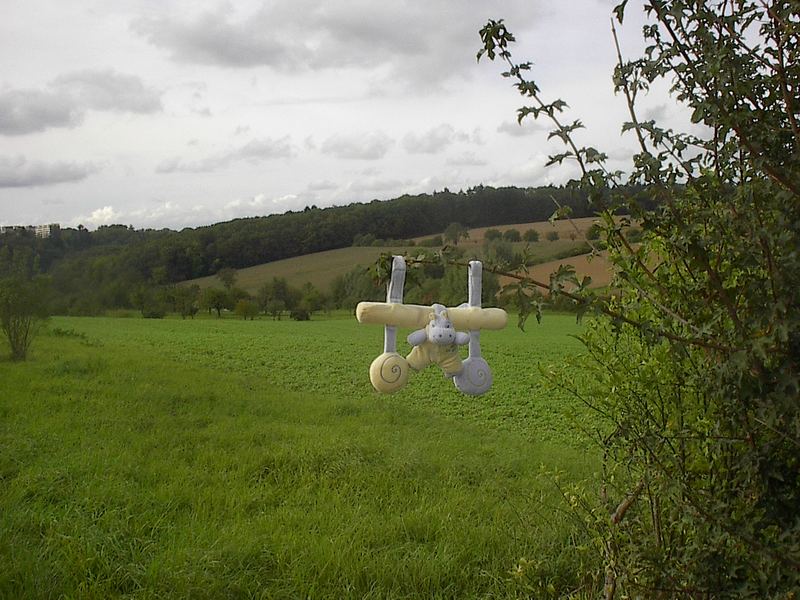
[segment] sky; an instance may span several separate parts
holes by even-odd
[[[563,183],[576,173],[573,165],[545,168],[547,156],[561,151],[560,141],[546,139],[551,126],[539,121],[516,122],[516,109],[524,103],[497,62],[476,61],[480,29],[488,19],[503,18],[518,40],[512,49],[515,59],[533,61],[532,74],[547,101],[562,97],[569,105],[564,121],[580,118],[586,126],[577,141],[609,153],[612,168],[628,169],[635,148],[633,134],[620,135],[620,125],[629,118],[623,97],[614,95],[611,79],[616,58],[610,27],[613,0],[395,0],[391,2],[296,0],[69,0],[0,0],[0,226],[57,223],[69,227],[121,224],[142,228],[182,228],[315,206],[324,207],[447,189],[456,191],[481,184],[531,186]],[[664,87],[654,89],[641,103],[640,115],[671,127],[685,119],[685,112],[670,99]],[[640,53],[643,14],[631,1],[621,33],[623,50],[630,58]]]

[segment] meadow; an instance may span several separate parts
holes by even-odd
[[[27,363],[0,363],[0,597],[17,598],[239,598],[478,598],[555,597],[589,584],[574,573],[594,560],[561,497],[562,485],[594,479],[599,459],[581,429],[591,426],[591,416],[569,395],[548,389],[538,369],[580,351],[574,316],[546,315],[543,324],[483,333],[483,354],[493,368],[496,386],[483,398],[464,397],[433,367],[413,377],[405,389],[391,396],[378,396],[368,383],[368,364],[382,349],[382,327],[360,325],[348,314],[308,322],[218,319],[53,318],[37,339]]]

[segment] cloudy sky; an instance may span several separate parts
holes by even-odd
[[[570,104],[569,118],[581,118],[589,128],[579,139],[606,151],[625,169],[634,138],[618,134],[626,115],[623,99],[612,94],[611,75],[615,57],[609,22],[612,0],[461,0],[328,1],[312,0],[81,0],[0,0],[4,10],[0,26],[0,225],[50,223],[93,228],[105,224],[180,229],[241,217],[396,197],[401,194],[464,189],[474,185],[540,185],[566,181],[571,167],[544,169],[547,154],[561,151],[557,141],[546,141],[547,126],[532,121],[522,128],[515,122],[515,111],[522,101],[495,63],[474,60],[480,43],[477,32],[488,18],[503,18],[519,40],[514,56],[535,61],[533,74],[547,99],[562,97]],[[642,113],[670,124],[684,115],[663,93],[653,93],[643,102]],[[631,2],[622,38],[628,55],[639,51],[642,19]]]

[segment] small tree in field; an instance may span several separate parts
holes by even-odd
[[[237,301],[234,309],[236,314],[246,320],[254,320],[259,313],[259,307],[255,302],[249,299],[243,298]]]
[[[558,232],[554,230],[552,230],[547,232],[545,238],[549,241],[557,241],[560,237]]]
[[[543,286],[604,318],[592,319],[581,336],[588,352],[568,369],[547,372],[552,384],[570,391],[597,414],[597,440],[604,458],[600,491],[564,490],[572,506],[581,508],[600,566],[594,598],[794,598],[800,588],[800,193],[800,11],[796,2],[762,0],[716,1],[645,0],[647,48],[642,58],[627,62],[620,48],[613,83],[627,105],[630,118],[621,128],[634,136],[638,146],[628,178],[607,168],[605,153],[577,142],[581,121],[563,122],[564,100],[545,101],[536,83],[526,76],[533,65],[513,62],[509,48],[514,38],[501,21],[490,21],[480,32],[484,44],[477,57],[499,58],[527,103],[518,116],[549,119],[565,150],[550,157],[550,164],[575,163],[580,178],[570,184],[587,190],[601,218],[602,235],[617,273],[613,296],[595,295],[565,267],[547,285],[519,272],[515,289],[522,316],[537,309],[534,290]],[[710,133],[703,137],[675,132],[638,117],[637,100],[656,80],[667,77],[675,96]],[[632,245],[619,214],[630,214],[641,226],[641,245]],[[639,204],[624,184],[639,186],[659,205],[654,211]],[[622,23],[627,1],[613,9],[618,23]]]
[[[443,233],[444,241],[451,242],[456,246],[460,240],[469,238],[469,230],[462,224],[456,222],[449,224]]]
[[[221,311],[224,309],[230,309],[232,306],[232,302],[231,295],[224,289],[210,287],[203,290],[200,299],[200,305],[209,311],[216,310],[218,319],[221,317]]]
[[[232,268],[226,267],[221,269],[216,273],[217,277],[222,283],[226,290],[230,291],[233,287],[235,285],[238,274],[236,270]]]
[[[534,243],[539,241],[540,237],[539,232],[534,229],[527,229],[523,235],[523,240],[527,242]]]
[[[0,280],[0,326],[10,346],[12,360],[17,361],[25,360],[31,344],[41,324],[48,317],[48,306],[49,286],[47,281],[41,278],[29,279],[19,276],[15,276]]]
[[[485,231],[484,236],[484,240],[488,242],[489,241],[498,240],[502,238],[502,232],[499,230],[494,228],[490,228]]]

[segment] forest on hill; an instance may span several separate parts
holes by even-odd
[[[81,227],[56,229],[49,238],[38,238],[28,229],[9,229],[0,235],[0,277],[11,272],[49,276],[54,294],[53,310],[61,314],[96,314],[106,309],[131,307],[142,288],[164,286],[218,273],[221,269],[236,269],[316,252],[346,247],[365,237],[390,242],[442,232],[452,223],[457,222],[468,228],[547,220],[558,205],[571,207],[573,216],[587,216],[593,214],[585,195],[575,189],[562,187],[518,188],[477,186],[466,191],[452,192],[448,190],[368,203],[326,208],[308,207],[301,211],[261,217],[245,218],[181,231],[141,229],[123,225],[100,226],[95,232]]]

